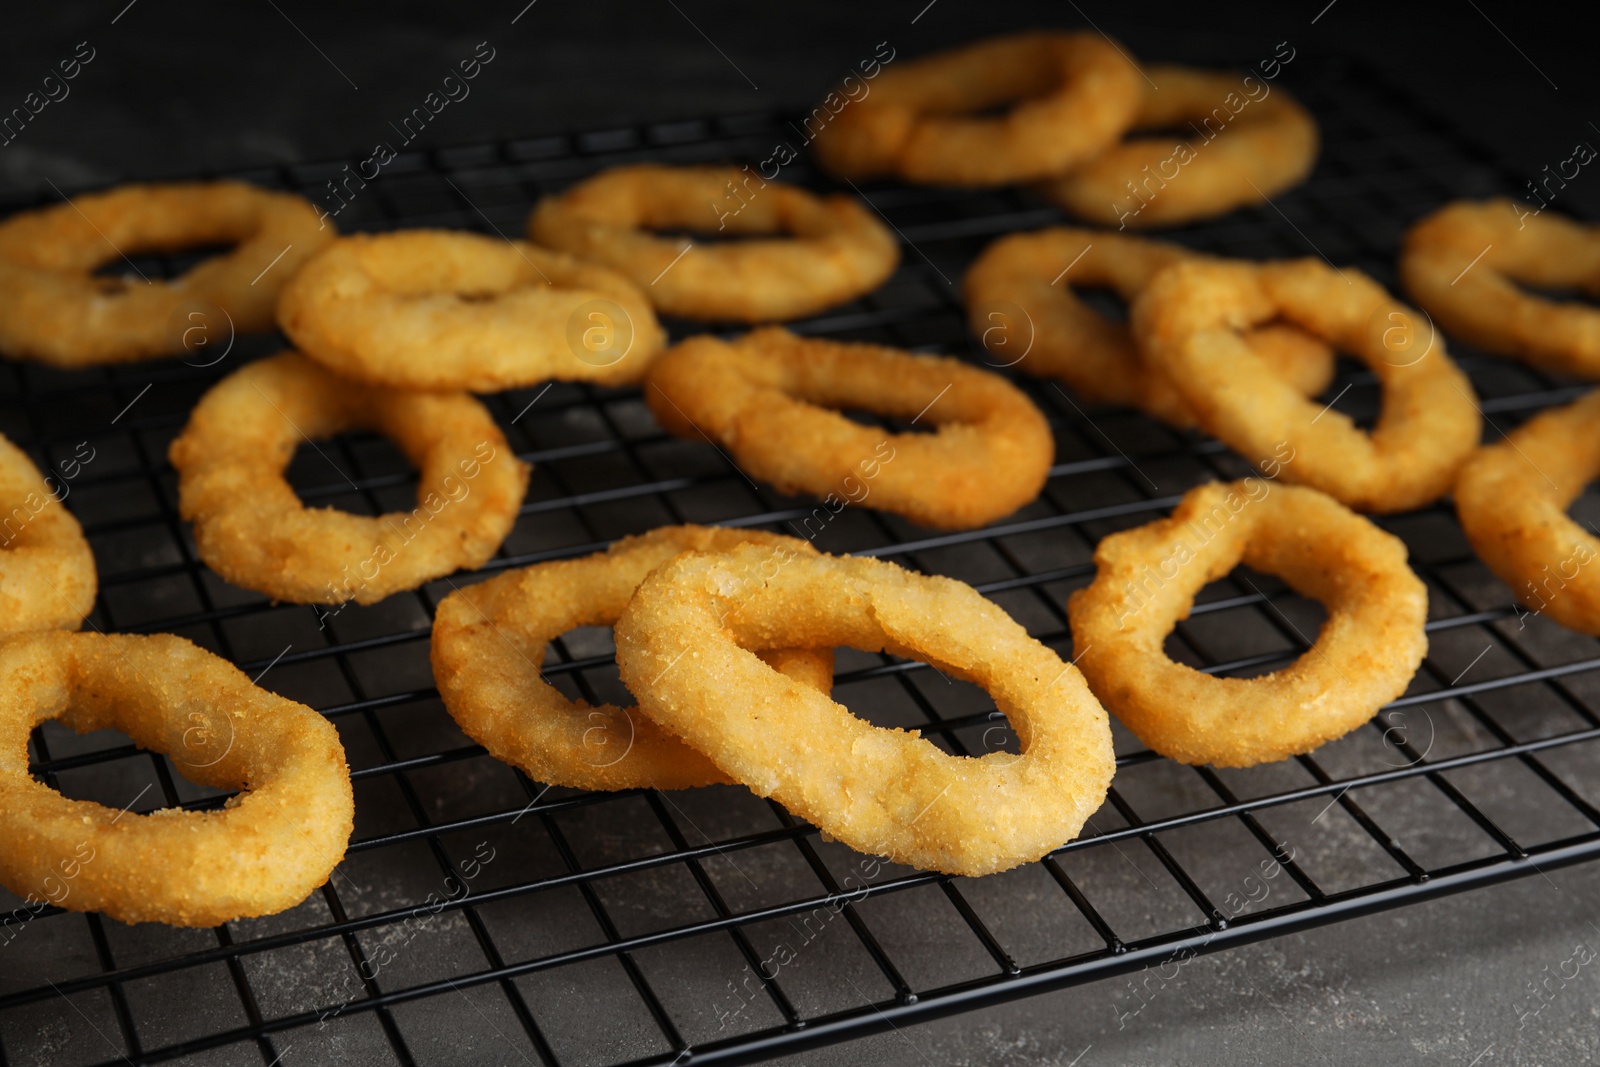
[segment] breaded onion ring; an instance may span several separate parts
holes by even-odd
[[[670,349],[651,369],[644,395],[651,410],[668,432],[725,446],[741,469],[789,494],[808,493],[834,503],[865,503],[941,529],[971,529],[1001,518],[1036,498],[1046,481],[1054,452],[1053,436],[1045,418],[1026,396],[1000,376],[949,358],[916,355],[881,346],[799,337],[779,327],[768,327],[728,343],[710,335],[695,336]],[[828,408],[856,408],[938,427],[935,433],[893,433],[859,424]]]
[[[1188,492],[1169,518],[1107,536],[1096,546],[1096,580],[1070,597],[1069,612],[1077,660],[1094,694],[1151,749],[1184,763],[1244,767],[1304,753],[1359,726],[1405,690],[1426,652],[1427,589],[1408,567],[1404,543],[1320,492],[1250,478],[1236,483],[1208,483]],[[1324,603],[1328,616],[1312,648],[1283,670],[1250,679],[1215,677],[1169,659],[1164,640],[1189,613],[1196,593],[1240,564],[1279,576],[1295,591]]]
[[[1481,202],[1455,202],[1420,220],[1406,233],[1399,262],[1400,277],[1408,293],[1448,332],[1487,351],[1513,356],[1546,370],[1593,379],[1600,378],[1600,310],[1577,302],[1550,300],[1524,291],[1519,284],[1551,289],[1575,289],[1592,298],[1600,298],[1600,227],[1579,223],[1563,216],[1520,211],[1510,200],[1498,199]]]
[[[1543,412],[1496,444],[1480,449],[1464,467],[1453,491],[1460,523],[1475,551],[1523,604],[1569,628],[1600,636],[1600,573],[1591,565],[1600,554],[1600,541],[1567,516],[1567,509],[1600,472],[1600,392],[1593,392],[1569,405]]]
[[[64,367],[128,362],[183,353],[193,327],[235,335],[270,330],[280,289],[310,255],[334,236],[306,199],[231,181],[130,186],[13,216],[0,225],[0,352]],[[235,244],[231,252],[208,259],[172,281],[96,277],[96,269],[130,255],[216,245]],[[221,310],[227,321],[211,321],[211,308]]]
[[[1126,324],[1109,319],[1075,295],[1073,287],[1108,288],[1130,304],[1154,275],[1178,260],[1205,258],[1177,244],[1080,229],[1055,228],[1003,237],[989,245],[968,270],[962,282],[970,327],[1000,364],[1063,381],[1086,401],[1135,407],[1178,428],[1193,426],[1194,418],[1170,382],[1143,359]],[[1327,388],[1336,369],[1333,351],[1325,342],[1297,327],[1276,324],[1246,331],[1245,342],[1299,392],[1313,397]]]
[[[350,383],[297,353],[289,352],[242,367],[203,395],[168,454],[179,473],[179,510],[192,523],[197,549],[207,565],[233,584],[293,603],[336,604],[352,599],[365,605],[489,559],[512,528],[527,485],[530,469],[515,456],[487,409],[468,395],[415,393]],[[283,475],[299,445],[360,426],[390,438],[420,471],[416,509],[367,518],[332,508],[305,508]]]
[[[1107,149],[1131,126],[1139,103],[1141,74],[1110,40],[1092,32],[1028,32],[992,38],[885,69],[871,84],[867,94],[846,104],[813,132],[817,156],[826,169],[851,181],[893,175],[914,183],[966,186],[995,186],[1057,175]],[[977,113],[1008,104],[1015,105],[1002,117],[977,117]]]
[[[824,197],[732,167],[676,167],[657,164],[640,164],[609,169],[538,203],[528,223],[533,241],[610,266],[634,279],[659,311],[697,320],[757,323],[801,318],[872,292],[892,274],[900,257],[895,235],[855,199],[840,195]],[[707,244],[649,234],[652,229],[747,238]]]
[[[637,382],[666,339],[645,294],[622,274],[562,253],[467,232],[413,230],[343,238],[319,252],[285,288],[277,311],[280,326],[301,351],[345,376],[369,383],[410,389],[496,391],[550,379],[618,384]]]
[[[101,911],[125,923],[158,921],[177,926],[208,927],[245,917],[277,913],[298,904],[326,880],[343,857],[353,826],[353,795],[344,753],[336,729],[312,709],[258,688],[235,666],[177,636],[54,632],[13,636],[0,642],[0,883],[16,894],[76,911]],[[138,746],[169,755],[186,778],[203,785],[242,792],[217,811],[163,809],[145,816],[65,797],[30,776],[28,746],[31,729],[52,718],[80,733],[106,729],[123,730]]]
[[[97,572],[94,557],[78,522],[26,454],[0,435],[0,634],[53,629],[76,630],[92,609],[97,593]]]
[[[638,586],[651,571],[685,550],[717,552],[750,542],[801,554],[815,554],[810,542],[754,530],[674,526],[623,539],[601,554],[526,567],[452,593],[438,605],[432,635],[432,666],[442,701],[461,728],[496,757],[543,783],[594,790],[687,788],[733,781],[706,758],[632,708],[572,702],[540,676],[547,645],[554,637],[580,626],[613,626]],[[761,657],[781,672],[826,694],[832,688],[832,649],[768,650]]]
[[[1251,460],[1277,454],[1286,443],[1295,458],[1281,468],[1284,480],[1318,488],[1358,511],[1393,512],[1423,506],[1448,492],[1459,469],[1479,441],[1480,419],[1471,385],[1446,353],[1441,339],[1417,329],[1418,316],[1353,267],[1338,270],[1314,259],[1270,263],[1182,262],[1160,272],[1132,307],[1133,334],[1150,362],[1169,377],[1203,429]],[[1244,343],[1239,330],[1280,317],[1321,337],[1367,364],[1383,388],[1382,412],[1369,435],[1346,416],[1304,397]]]
[[[770,546],[739,546],[722,555],[686,553],[657,569],[639,588],[615,627],[620,673],[645,713],[755,791],[856,849],[922,868],[978,876],[1032,861],[1074,837],[1105,798],[1114,764],[1108,720],[1079,673],[969,586],[951,579],[914,574],[886,561],[790,553]],[[912,731],[876,727],[852,715],[822,692],[779,674],[755,655],[764,648],[842,646],[916,657],[986,689],[1021,739],[1022,755],[994,751],[977,758],[951,756]]]
[[[1133,131],[1185,128],[1179,137],[1156,135],[1127,139],[1063,176],[1040,184],[1038,191],[1078,217],[1097,224],[1141,229],[1176,225],[1217,216],[1263,200],[1303,182],[1315,163],[1320,139],[1314,118],[1284,90],[1255,78],[1175,66],[1149,66]]]

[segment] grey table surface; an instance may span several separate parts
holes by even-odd
[[[364,149],[438,84],[450,66],[487,40],[497,59],[427,132],[433,143],[803,104],[816,97],[878,40],[911,54],[989,33],[1035,25],[1095,25],[1146,57],[1202,62],[1269,54],[1280,39],[1311,52],[1353,54],[1383,67],[1533,178],[1584,140],[1599,144],[1596,73],[1584,35],[1562,30],[1560,9],[1473,1],[1415,9],[1345,0],[1295,5],[973,3],[969,0],[754,5],[721,0],[580,5],[564,0],[493,4],[323,7],[269,0],[227,8],[164,0],[114,1],[13,12],[0,45],[0,109],[10,110],[85,41],[95,56],[56,99],[0,149],[0,190],[18,191],[344,155]],[[1536,1016],[1530,990],[1586,944],[1600,947],[1600,865],[1558,871],[1196,959],[1134,1016],[1127,979],[1111,979],[791,1057],[795,1064],[1445,1064],[1472,1065],[1600,1063],[1600,979],[1589,966],[1554,990]],[[1574,212],[1600,205],[1600,178],[1585,174],[1562,192]]]

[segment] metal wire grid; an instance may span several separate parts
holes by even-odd
[[[201,390],[270,342],[241,340],[225,358],[71,374],[8,363],[0,428],[50,467],[94,447],[68,495],[96,550],[103,590],[92,623],[104,630],[180,632],[232,659],[264,685],[314,705],[339,726],[357,785],[357,830],[346,862],[319,894],[285,915],[192,932],[47,909],[6,922],[0,941],[0,1062],[240,1062],[240,1046],[256,1046],[264,1062],[746,1062],[1057,986],[1078,983],[1592,857],[1600,852],[1596,643],[1512,610],[1507,592],[1472,558],[1446,505],[1382,522],[1406,541],[1431,593],[1430,655],[1412,689],[1364,729],[1307,757],[1248,771],[1185,768],[1154,756],[1118,728],[1118,779],[1087,833],[1037,864],[974,882],[915,871],[859,857],[739,788],[595,795],[547,788],[490,759],[452,727],[431,686],[426,657],[430,607],[464,577],[327,617],[228,587],[201,566],[176,511],[165,447]],[[1051,383],[1018,376],[1057,428],[1058,460],[1039,502],[988,530],[934,535],[867,508],[846,508],[815,540],[822,550],[868,552],[973,583],[1068,656],[1064,594],[1089,580],[1092,545],[1108,531],[1162,515],[1192,483],[1245,471],[1220,445],[1119,410],[1084,409]],[[637,391],[558,385],[487,398],[536,476],[514,534],[485,572],[581,554],[658,523],[696,521],[794,530],[812,507],[750,483],[709,445],[666,439],[650,420]],[[1328,63],[1295,87],[1322,120],[1326,149],[1314,179],[1273,204],[1183,233],[1198,248],[1245,257],[1319,254],[1393,282],[1391,259],[1404,224],[1445,199],[1510,187],[1490,157],[1368,72]],[[787,122],[753,115],[403,155],[383,180],[354,192],[342,229],[447,224],[514,234],[535,196],[593,170],[632,159],[757,161],[799,134]],[[1016,191],[973,193],[880,186],[862,191],[906,239],[905,265],[880,293],[796,329],[946,352],[967,349],[954,281],[975,252],[997,234],[1061,221],[1057,212]],[[1245,676],[1278,667],[1306,649],[1320,613],[1268,577],[1239,574],[1209,589],[1168,647],[1204,670]],[[976,753],[1016,743],[985,697],[918,664],[842,651],[835,695],[858,714],[885,725],[915,725],[953,753]],[[36,774],[68,793],[135,810],[221,803],[117,735],[77,736],[48,724],[32,740]],[[392,449],[351,434],[300,455],[290,473],[306,500],[371,512],[407,505],[414,479]],[[1580,391],[1504,361],[1462,355],[1496,429]],[[607,634],[581,630],[555,643],[545,673],[588,701],[621,699]],[[340,163],[244,175],[321,197]],[[1376,411],[1371,375],[1344,373],[1327,395],[1357,418]]]

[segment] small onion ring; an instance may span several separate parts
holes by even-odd
[[[1182,262],[1162,271],[1136,300],[1131,315],[1134,335],[1148,359],[1169,377],[1203,429],[1248,458],[1274,455],[1287,443],[1295,458],[1281,468],[1285,480],[1318,488],[1356,510],[1390,513],[1423,506],[1448,492],[1458,471],[1478,442],[1481,425],[1472,386],[1445,351],[1440,337],[1430,335],[1420,355],[1416,315],[1361,272],[1308,259],[1268,263]],[[1324,338],[1364,362],[1383,387],[1382,411],[1370,436],[1341,413],[1304,397],[1243,343],[1239,330],[1279,317]]]
[[[689,438],[706,438],[727,449],[741,469],[789,494],[802,493],[896,512],[922,524],[944,529],[972,529],[1008,515],[1037,497],[1048,476],[1055,448],[1049,424],[1030,400],[1002,377],[950,358],[916,355],[881,346],[799,337],[779,327],[768,327],[727,342],[706,334],[692,337],[669,350],[650,370],[645,400],[667,431]],[[856,424],[830,408],[858,408],[938,427],[936,433],[890,433]]]
[[[1474,550],[1524,605],[1573,630],[1600,636],[1600,574],[1587,565],[1600,556],[1600,542],[1566,514],[1566,510],[1600,472],[1600,394],[1597,390],[1566,406],[1544,411],[1507,436],[1505,440],[1480,449],[1464,467],[1453,492],[1460,523]]]
[[[970,328],[1002,365],[1063,381],[1086,401],[1135,407],[1180,429],[1192,426],[1195,419],[1170,382],[1143,359],[1126,324],[1109,319],[1074,294],[1073,287],[1109,288],[1130,305],[1154,275],[1178,260],[1207,258],[1178,244],[1065,227],[1008,235],[990,244],[971,265],[962,281]],[[1334,352],[1324,341],[1296,327],[1274,324],[1247,331],[1245,341],[1300,393],[1313,397],[1327,388],[1335,372]],[[1027,323],[1013,322],[1014,309],[1023,312]]]
[[[991,874],[1038,858],[1074,837],[1104,800],[1114,766],[1108,719],[1077,671],[968,585],[947,578],[918,575],[880,559],[781,554],[773,547],[749,545],[721,554],[683,554],[658,569],[641,585],[615,627],[619,671],[645,713],[746,785],[853,848],[916,866],[961,875]],[[996,751],[974,758],[949,755],[912,731],[879,728],[859,719],[819,691],[781,675],[755,655],[764,648],[842,646],[915,657],[988,690],[1021,739],[1022,755]]]
[[[234,584],[292,603],[337,604],[352,599],[363,605],[488,560],[513,527],[528,481],[529,468],[515,456],[487,409],[467,394],[413,393],[348,382],[296,352],[288,352],[244,366],[211,388],[195,407],[182,434],[172,442],[168,455],[179,474],[179,511],[192,524],[197,550],[209,567]],[[283,475],[298,446],[358,426],[390,437],[420,471],[417,509],[368,518],[332,508],[305,508]]]
[[[1404,543],[1320,492],[1252,478],[1233,483],[1209,483],[1188,491],[1170,517],[1104,537],[1095,550],[1096,577],[1091,585],[1072,594],[1068,609],[1077,660],[1093,692],[1150,749],[1181,762],[1241,768],[1305,753],[1358,727],[1406,689],[1426,653],[1427,589],[1409,568]],[[1163,647],[1177,622],[1188,617],[1196,593],[1240,564],[1279,576],[1295,590],[1326,605],[1327,618],[1312,648],[1283,670],[1248,679],[1215,677],[1170,660]]]
[[[353,828],[353,794],[339,734],[325,718],[305,706],[258,688],[235,666],[177,636],[54,632],[13,636],[0,642],[0,841],[0,883],[18,895],[50,901],[72,911],[100,911],[126,923],[157,921],[177,926],[200,927],[288,910],[323,883],[342,859]],[[218,811],[167,809],[140,815],[66,797],[30,776],[28,744],[31,729],[52,718],[81,733],[104,729],[121,729],[141,747],[170,755],[185,777],[201,785],[243,791]]]
[[[76,630],[92,609],[97,593],[97,572],[94,557],[77,520],[24,452],[0,435],[0,634],[53,629]]]
[[[522,242],[512,242],[465,232],[413,230],[342,238],[320,251],[284,289],[277,314],[283,330],[301,351],[344,376],[369,383],[410,389],[497,391],[550,379],[618,384],[637,382],[666,339],[646,296],[631,281],[612,270]],[[597,330],[605,334],[599,347],[579,343]]]
[[[1573,288],[1600,299],[1600,228],[1554,214],[1532,213],[1503,198],[1489,201],[1451,203],[1413,225],[1405,237],[1399,262],[1400,277],[1408,293],[1447,331],[1483,350],[1513,356],[1546,370],[1592,379],[1600,378],[1600,309],[1575,302],[1550,300],[1524,291],[1517,283],[1552,289]]]
[[[543,783],[592,790],[688,788],[733,781],[706,758],[632,708],[574,702],[541,677],[548,641],[579,626],[613,626],[638,586],[651,571],[685,550],[717,552],[750,542],[799,553],[815,553],[809,542],[761,531],[674,525],[622,540],[600,554],[530,566],[451,593],[438,605],[432,635],[432,668],[444,704],[461,729],[496,757]],[[794,649],[765,652],[762,657],[779,671],[826,694],[831,689],[833,658],[831,649]]]
[[[835,175],[856,181],[892,175],[913,183],[965,186],[994,186],[1055,176],[1109,148],[1132,124],[1140,99],[1141,73],[1109,38],[1087,32],[1029,32],[997,37],[890,67],[877,76],[862,97],[844,103],[838,111],[815,109],[820,123],[805,122],[821,164]],[[1007,104],[1015,104],[1002,118],[972,117],[976,113]]]
[[[335,235],[305,198],[232,181],[154,185],[131,185],[14,216],[0,223],[0,352],[64,367],[80,367],[172,356],[191,349],[185,342],[192,329],[221,333],[225,323],[213,320],[213,310],[224,313],[228,337],[272,329],[274,308],[281,288],[307,258]],[[96,278],[95,269],[129,255],[226,243],[236,244],[230,253],[209,258],[173,281]]]
[[[1145,68],[1156,89],[1146,82],[1133,131],[1191,127],[1197,135],[1193,140],[1154,135],[1127,139],[1065,175],[1040,184],[1038,191],[1079,218],[1096,224],[1139,229],[1177,225],[1222,215],[1238,208],[1259,203],[1304,181],[1316,161],[1319,137],[1315,119],[1285,91],[1257,81],[1266,93],[1254,97],[1246,86],[1252,78],[1164,64]]]
[[[840,195],[825,197],[733,167],[679,167],[640,163],[605,171],[538,203],[528,222],[533,241],[606,265],[633,278],[662,313],[698,320],[754,323],[798,319],[857,298],[877,288],[895,271],[900,248],[890,230],[852,197]],[[696,234],[724,233],[740,239],[707,244],[653,235],[651,229],[680,230]]]

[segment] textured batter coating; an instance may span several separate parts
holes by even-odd
[[[452,593],[438,605],[432,636],[432,669],[444,704],[461,728],[494,755],[543,783],[594,790],[687,788],[733,781],[705,757],[632,708],[573,702],[540,676],[548,641],[579,626],[613,626],[640,584],[652,570],[684,551],[718,552],[749,542],[796,554],[815,554],[809,542],[761,531],[673,525],[619,541],[601,554],[526,567]],[[761,656],[779,671],[826,694],[832,687],[832,649],[774,649]]]
[[[1284,90],[1259,79],[1177,66],[1149,65],[1133,130],[1193,129],[1195,137],[1146,136],[1127,139],[1059,178],[1041,183],[1038,191],[1081,219],[1103,225],[1139,229],[1178,225],[1224,214],[1242,206],[1257,204],[1304,181],[1315,163],[1320,141],[1313,117]]]
[[[158,921],[177,926],[204,927],[290,909],[326,880],[343,857],[353,826],[353,794],[344,754],[336,729],[312,709],[258,688],[235,666],[177,636],[54,632],[13,636],[0,642],[0,881],[19,896],[76,911],[100,911],[126,923]],[[182,775],[197,784],[241,792],[218,810],[192,811],[170,808],[142,815],[65,797],[29,775],[29,731],[52,718],[81,733],[105,729],[122,730],[140,747],[169,755]]]
[[[1295,457],[1280,472],[1285,480],[1318,488],[1358,511],[1393,512],[1424,506],[1448,492],[1461,466],[1478,443],[1481,423],[1471,385],[1417,313],[1400,304],[1362,272],[1309,259],[1268,263],[1184,262],[1161,272],[1134,303],[1131,316],[1134,335],[1150,362],[1168,375],[1204,430],[1256,462],[1287,447]],[[1382,410],[1370,434],[1361,430],[1348,416],[1303,396],[1243,342],[1239,330],[1279,317],[1319,336],[1366,364],[1383,388]]]
[[[1569,405],[1541,413],[1497,443],[1480,449],[1463,468],[1453,493],[1461,526],[1477,554],[1528,608],[1579,632],[1600,635],[1600,569],[1593,565],[1600,556],[1600,541],[1567,515],[1567,508],[1600,473],[1600,392],[1594,392]]]
[[[845,179],[858,180],[893,175],[914,183],[972,186],[1001,185],[1058,175],[1109,148],[1131,126],[1139,105],[1142,75],[1111,40],[1094,33],[1029,32],[993,38],[884,69],[863,97],[849,102],[814,132],[814,147],[822,166]],[[979,112],[1014,104],[1000,117],[979,116]]]
[[[65,367],[119,363],[180,354],[204,343],[220,350],[234,335],[271,330],[275,305],[282,286],[311,254],[334,236],[305,199],[232,181],[155,185],[131,185],[14,216],[0,224],[0,352]],[[229,253],[209,258],[174,280],[98,277],[95,270],[128,256],[224,244],[236,245]]]
[[[93,607],[97,592],[97,572],[94,557],[78,522],[58,496],[61,483],[51,486],[24,452],[0,435],[0,634],[55,629],[76,630]]]
[[[348,382],[298,353],[288,352],[242,367],[209,390],[195,407],[182,434],[171,445],[168,456],[179,473],[179,510],[191,522],[199,555],[216,572],[235,585],[293,603],[338,604],[352,599],[364,605],[489,559],[512,528],[528,482],[529,468],[514,455],[489,412],[469,395],[406,392]],[[416,509],[371,517],[303,505],[284,476],[299,444],[360,427],[389,437],[419,470]]]
[[[878,559],[788,554],[769,546],[741,546],[721,555],[685,553],[660,568],[643,583],[616,625],[619,671],[648,716],[701,751],[731,776],[859,851],[954,875],[982,875],[1034,860],[1073,838],[1103,801],[1115,766],[1108,720],[1079,673],[968,585],[946,578],[919,575]],[[819,691],[778,673],[755,655],[766,648],[843,646],[914,657],[986,689],[1021,740],[1022,755],[994,751],[977,758],[949,755],[913,731],[879,728],[857,718]]]
[[[1001,377],[953,359],[915,355],[884,347],[799,337],[777,326],[750,332],[732,343],[702,334],[671,348],[651,370],[644,395],[652,411],[668,432],[694,439],[708,439],[727,449],[741,469],[789,494],[806,493],[822,498],[832,511],[854,503],[896,512],[922,524],[945,529],[975,528],[1007,515],[1036,498],[1047,479],[1055,448],[1048,422],[1027,397]],[[934,433],[894,433],[858,424],[829,408],[857,408],[937,428]]]
[[[1420,220],[1406,234],[1399,262],[1400,277],[1408,293],[1446,330],[1467,342],[1491,352],[1513,356],[1547,370],[1591,379],[1600,378],[1600,309],[1573,301],[1556,301],[1524,291],[1519,284],[1554,290],[1570,289],[1600,299],[1600,228],[1551,213],[1532,213],[1503,198],[1481,202],[1455,202]]]
[[[528,223],[532,240],[610,266],[634,279],[657,308],[667,314],[698,320],[757,323],[801,318],[857,298],[879,287],[893,272],[899,260],[899,245],[888,228],[851,196],[825,197],[733,167],[673,167],[653,163],[612,168],[538,203]],[[656,236],[649,229],[726,236],[734,240],[697,244],[688,238]]]
[[[1194,417],[1170,382],[1144,360],[1126,324],[1106,317],[1076,295],[1073,287],[1109,289],[1130,304],[1157,272],[1180,260],[1204,258],[1177,244],[1080,229],[1055,228],[1005,236],[989,245],[968,270],[962,282],[970,327],[1000,365],[1063,381],[1088,402],[1132,406],[1181,429],[1194,425]],[[1330,384],[1335,370],[1334,352],[1324,341],[1295,326],[1271,324],[1246,331],[1244,341],[1300,392],[1314,397]]]
[[[1108,536],[1095,549],[1095,582],[1070,597],[1069,612],[1077,660],[1092,690],[1120,720],[1154,751],[1185,763],[1245,767],[1306,752],[1367,722],[1384,704],[1403,693],[1426,653],[1427,589],[1408,567],[1404,543],[1320,492],[1250,478],[1236,483],[1208,483],[1188,492],[1169,518]],[[1215,677],[1170,660],[1164,650],[1165,639],[1190,612],[1196,593],[1240,564],[1281,577],[1295,591],[1324,603],[1328,615],[1313,647],[1283,670],[1250,679]]]
[[[414,389],[496,391],[550,379],[618,384],[637,382],[666,339],[646,296],[629,279],[610,269],[531,245],[463,232],[416,230],[342,238],[317,254],[285,288],[278,309],[279,325],[302,352],[347,377],[375,384]]]

